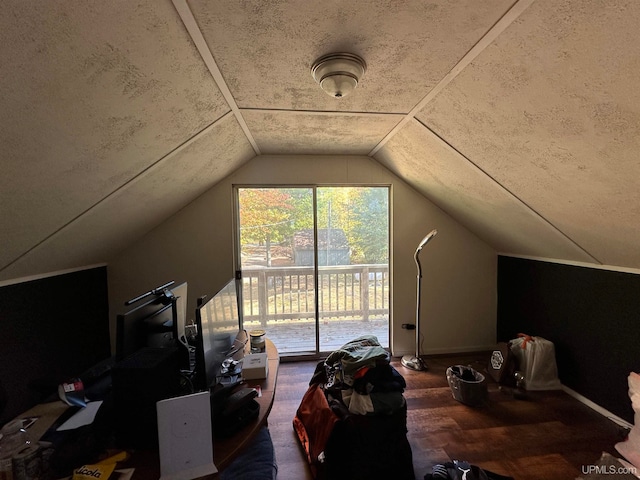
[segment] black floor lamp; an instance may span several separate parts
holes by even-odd
[[[414,257],[418,272],[417,275],[417,289],[416,312],[416,348],[415,355],[404,355],[401,360],[402,365],[408,368],[419,371],[428,369],[420,354],[420,307],[421,287],[422,271],[420,262],[418,256],[423,247],[437,234],[437,230],[434,229],[424,237],[418,246],[415,252]]]

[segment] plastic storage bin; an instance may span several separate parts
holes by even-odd
[[[467,366],[455,365],[448,368],[446,372],[447,379],[453,395],[454,399],[464,404],[471,406],[476,406],[485,403],[487,399],[487,389],[485,380],[485,376],[472,368]]]

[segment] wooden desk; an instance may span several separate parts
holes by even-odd
[[[231,437],[223,440],[214,440],[214,462],[220,472],[227,467],[254,438],[261,428],[267,424],[267,418],[271,410],[275,395],[279,363],[279,356],[276,346],[267,338],[266,343],[266,351],[268,358],[268,377],[264,379],[250,380],[246,382],[248,387],[261,386],[261,397],[257,397],[256,401],[260,404],[260,410],[258,418]],[[133,480],[158,479],[160,475],[159,458],[157,449],[152,451],[136,451],[126,463],[118,464],[118,468],[134,468]],[[67,410],[68,406],[61,401],[38,405],[23,414],[19,418],[34,416],[40,417],[29,430],[33,438],[40,438],[55,421]],[[219,475],[214,475],[205,478],[215,479]],[[247,356],[250,348],[247,344]]]

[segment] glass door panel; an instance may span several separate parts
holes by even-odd
[[[329,352],[337,349],[348,341],[363,335],[375,335],[382,346],[389,347],[389,187],[317,187],[317,217],[318,281],[319,349],[323,352]]]
[[[242,303],[244,326],[247,330],[265,329],[267,335],[276,345],[280,353],[317,353],[315,285],[315,268],[314,201],[312,188],[238,188],[239,248],[240,265],[242,272]],[[300,244],[295,248],[296,240]]]

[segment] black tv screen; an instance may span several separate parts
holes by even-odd
[[[203,390],[212,388],[219,382],[222,363],[226,358],[243,351],[246,336],[241,328],[241,323],[236,280],[232,279],[218,292],[212,298],[200,300],[196,312],[197,339],[196,346],[196,388]]]

